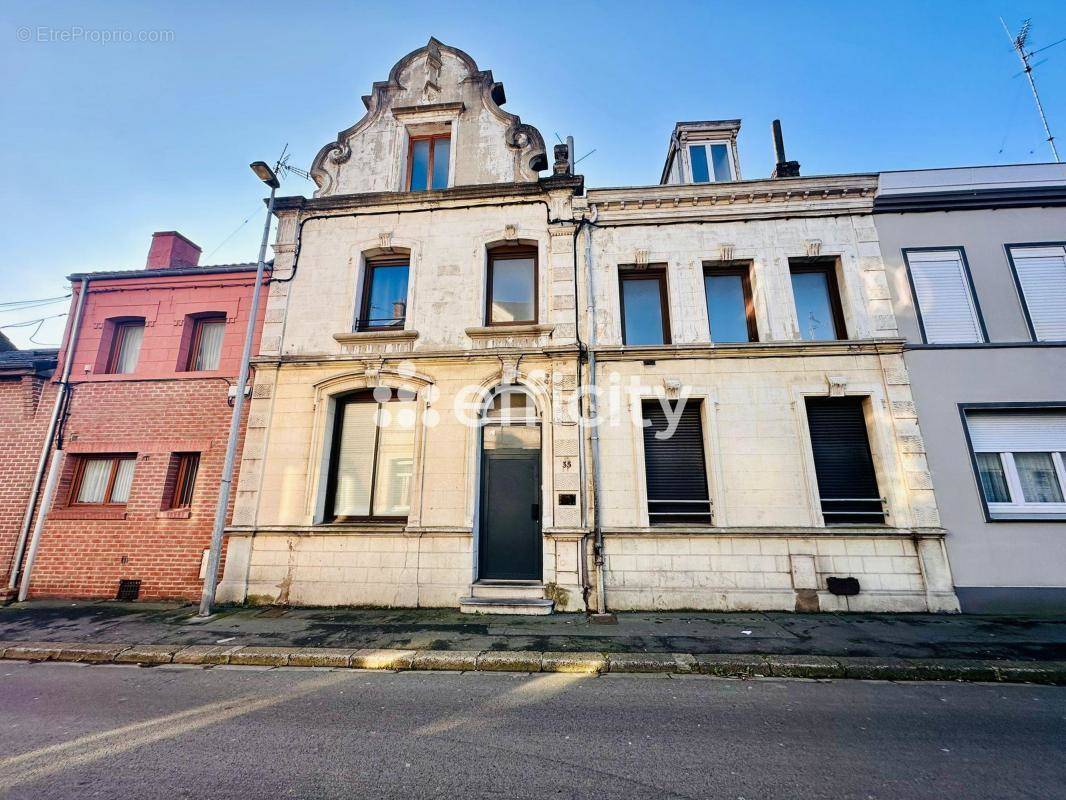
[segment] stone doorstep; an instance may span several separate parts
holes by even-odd
[[[999,660],[873,658],[802,655],[638,653],[508,651],[365,649],[197,645],[137,645],[35,642],[0,642],[0,659],[86,663],[221,665],[327,667],[398,671],[415,670],[584,673],[638,673],[697,674],[731,678],[794,677],[821,679],[839,678],[908,681],[949,681],[1032,683],[1066,685],[1066,661],[1038,662]]]

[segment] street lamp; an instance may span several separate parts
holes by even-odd
[[[250,165],[252,170],[270,189],[267,211],[259,253],[256,276],[231,417],[229,435],[220,484],[215,518],[199,610],[199,617],[211,616],[214,601],[224,533],[225,519],[231,492],[233,471],[240,425],[249,371],[249,365],[265,268],[265,260],[273,212],[276,191],[281,185],[274,171],[265,162],[257,161]]]

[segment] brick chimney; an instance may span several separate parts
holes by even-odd
[[[154,232],[146,265],[146,269],[165,269],[197,266],[202,251],[200,247],[176,231]]]

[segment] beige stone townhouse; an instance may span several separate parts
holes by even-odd
[[[682,123],[673,132],[661,185],[585,190],[561,145],[550,165],[540,132],[504,110],[504,87],[459,49],[434,41],[402,58],[364,100],[367,115],[320,151],[310,171],[318,186],[314,196],[279,199],[275,260],[220,600],[286,604],[456,607],[486,613],[645,609],[957,611],[941,528],[871,213],[877,175],[805,177],[783,155],[772,179],[743,180],[737,148],[738,120]]]

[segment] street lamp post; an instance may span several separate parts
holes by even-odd
[[[259,254],[256,275],[232,412],[227,446],[219,489],[215,518],[199,610],[199,617],[211,616],[214,601],[224,533],[225,521],[231,493],[234,463],[249,371],[249,364],[259,306],[259,300],[265,269],[265,261],[273,213],[276,190],[281,186],[274,171],[263,161],[251,163],[250,168],[270,189],[266,218]]]

